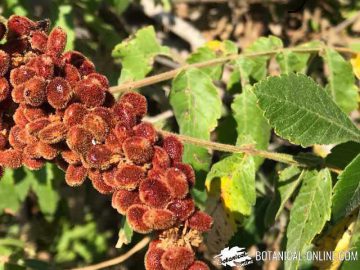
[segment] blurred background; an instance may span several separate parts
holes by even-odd
[[[153,25],[160,43],[170,48],[170,55],[156,57],[152,73],[158,73],[172,69],[184,64],[187,56],[198,47],[210,40],[232,40],[242,50],[261,36],[275,35],[282,39],[286,46],[292,46],[314,40],[321,40],[329,45],[350,47],[355,50],[360,50],[360,1],[353,0],[329,1],[236,0],[72,0],[0,0],[0,15],[6,18],[13,14],[25,15],[34,20],[49,18],[53,25],[58,25],[64,28],[69,36],[67,48],[81,51],[95,63],[98,71],[106,75],[113,86],[117,85],[121,72],[121,60],[111,55],[114,47],[143,27],[149,25]],[[10,261],[6,269],[27,269],[21,265],[27,264],[28,269],[62,269],[83,266],[103,261],[124,253],[144,236],[134,235],[131,244],[120,249],[115,248],[122,219],[110,205],[110,199],[96,192],[89,183],[77,188],[70,188],[65,183],[63,173],[49,164],[44,171],[33,173],[24,170],[6,171],[3,179],[0,183],[0,265],[6,261]],[[141,89],[149,101],[150,118],[171,109],[167,99],[170,84],[166,82]],[[226,143],[234,143],[236,136],[233,119],[223,117],[216,132],[217,140]],[[111,269],[143,269],[144,250]],[[244,242],[247,248],[253,245],[264,245],[264,230],[260,224]],[[170,126],[176,130],[175,122],[171,115],[161,124]],[[315,61],[310,72],[322,74],[322,65],[317,65]],[[282,147],[287,151],[296,152],[297,148],[282,142]],[[223,80],[218,83],[220,88],[226,83],[226,71]],[[246,236],[246,228],[238,233]],[[270,65],[270,74],[276,72]],[[152,91],[157,87],[164,91]],[[265,164],[265,169],[272,164]]]

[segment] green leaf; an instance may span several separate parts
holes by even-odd
[[[111,0],[111,4],[115,10],[117,15],[121,15],[128,7],[130,4],[132,0]]]
[[[289,140],[295,144],[299,144],[305,147],[315,144],[326,144],[339,143],[349,141],[360,141],[360,131],[334,102],[330,96],[318,85],[310,78],[304,75],[291,73],[291,74],[278,77],[270,77],[254,86],[255,93],[258,98],[260,108],[264,111],[265,116],[273,127],[278,135]]]
[[[70,5],[60,5],[56,10],[58,18],[56,22],[55,21],[55,26],[58,26],[63,28],[67,34],[67,42],[65,50],[72,50],[74,49],[75,41],[75,35],[73,19],[73,15],[72,6]]]
[[[199,48],[189,56],[186,63],[192,64],[200,62],[212,60],[221,57],[231,54],[235,54],[238,50],[236,46],[233,42],[229,41],[219,42],[221,41],[209,41],[205,46]],[[214,80],[218,80],[222,77],[223,65],[217,65],[212,67],[205,67],[201,69],[205,73],[210,76]]]
[[[210,139],[210,132],[214,130],[221,115],[221,100],[217,90],[210,77],[198,69],[191,68],[177,75],[172,84],[172,88],[170,94],[170,103],[174,111],[175,116],[180,128],[180,133],[192,136],[193,137],[208,140]],[[186,144],[184,151],[184,161],[193,165],[196,170],[208,170],[210,163],[210,155],[206,149],[197,146]]]
[[[340,169],[344,169],[360,152],[360,145],[359,143],[351,142],[345,142],[347,143],[340,144],[331,149],[331,153],[327,156],[325,160],[326,164],[334,166]]]
[[[354,110],[358,107],[358,88],[355,83],[355,79],[351,64],[347,61],[335,50],[327,47],[324,51],[323,57],[325,62],[328,67],[329,73],[329,82],[326,88],[330,94],[333,98],[335,102],[345,113],[349,113]]]
[[[266,226],[271,226],[278,217],[284,208],[285,203],[286,203],[302,180],[304,174],[300,172],[302,171],[298,167],[292,166],[285,169],[281,172],[277,181],[275,189],[275,193],[267,209],[265,217],[265,222]]]
[[[119,79],[119,83],[123,82],[128,81],[138,80],[143,78],[151,71],[155,56],[161,54],[168,55],[170,50],[166,47],[160,45],[157,40],[153,26],[148,26],[137,31],[134,37],[124,41],[116,46],[113,50],[112,55],[115,58],[120,58],[122,66],[121,74]]]
[[[15,212],[19,210],[20,204],[14,182],[13,170],[7,169],[5,169],[4,174],[0,182],[0,213],[1,213],[6,209],[10,209]]]
[[[33,171],[34,177],[37,179],[33,183],[32,187],[37,196],[38,200],[39,206],[42,212],[48,220],[52,220],[54,214],[57,208],[59,197],[58,192],[54,188],[55,170],[59,170],[53,165],[47,163],[45,167],[38,171]]]
[[[337,220],[344,216],[348,215],[356,208],[360,205],[360,154],[358,154],[356,158],[350,163],[338,177],[338,180],[334,188],[333,195],[332,211],[334,219]]]
[[[316,235],[321,232],[326,222],[330,219],[331,211],[331,193],[332,185],[330,172],[327,168],[320,171],[307,171],[304,173],[302,186],[295,200],[290,213],[290,219],[287,230],[287,241],[286,252],[303,252],[305,248],[309,245]],[[299,260],[285,260],[285,269],[289,270],[298,268]]]
[[[251,76],[253,78],[258,81],[265,78],[267,73],[267,64],[271,57],[270,55],[265,55],[261,56],[251,57],[246,57],[242,59],[240,58],[236,63],[241,67],[242,73],[242,77],[247,77]],[[267,37],[261,37],[258,39],[249,47],[243,52],[247,53],[253,53],[273,50],[282,48],[283,46],[282,40],[274,36]]]
[[[256,200],[255,183],[255,166],[253,158],[250,156],[242,154],[234,154],[229,156],[214,164],[207,176],[206,181],[206,186],[210,189],[213,181],[220,181],[221,198],[225,208],[234,216],[235,220],[239,214],[244,215],[250,215],[252,206],[254,205]]]
[[[281,72],[287,74],[291,72],[300,72],[304,73],[306,69],[308,60],[309,60],[311,54],[309,53],[300,53],[294,52],[290,50],[284,49],[284,51],[276,55],[276,59],[280,67]],[[297,48],[301,48],[305,46],[300,46]]]
[[[236,96],[234,101],[231,106],[233,111],[233,115],[237,123],[237,135],[238,133],[237,145],[246,144],[254,142],[257,149],[265,150],[268,146],[270,138],[270,127],[263,115],[263,113],[256,104],[257,102],[256,96],[251,92],[251,86],[248,85],[240,95]],[[253,157],[257,168],[262,164],[263,158],[257,157]],[[249,142],[249,138],[251,139]]]
[[[21,202],[23,202],[28,194],[29,191],[34,181],[35,180],[33,175],[32,172],[27,169],[23,168],[20,168],[13,171],[13,175],[15,183],[15,187],[17,194],[18,197]]]
[[[125,245],[130,244],[133,236],[133,230],[130,226],[127,221],[127,219],[124,215],[122,218],[122,219],[119,232],[118,235],[118,241],[116,245],[116,248],[121,248],[125,243]]]

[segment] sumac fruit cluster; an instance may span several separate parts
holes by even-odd
[[[50,22],[46,20],[35,22],[25,17],[13,15],[9,18],[7,25],[0,23],[0,39],[7,38],[0,47],[0,166],[11,168],[26,167],[32,170],[38,170],[48,161],[55,163],[66,172],[65,177],[66,183],[71,186],[80,186],[87,178],[91,181],[94,188],[103,194],[112,195],[112,205],[121,215],[126,215],[129,223],[137,233],[149,233],[153,231],[162,236],[175,228],[185,228],[193,234],[209,231],[213,218],[196,209],[194,202],[189,193],[189,189],[194,185],[195,175],[191,166],[182,162],[183,145],[175,136],[162,137],[151,124],[140,121],[147,112],[147,103],[145,97],[137,93],[124,93],[117,102],[109,91],[109,83],[106,77],[96,72],[94,64],[80,52],[74,51],[64,52],[67,38],[66,32],[57,26],[48,34]],[[208,269],[207,265],[195,260],[193,248],[187,241],[168,242],[164,237],[160,237],[150,245],[145,262],[147,269],[197,270]],[[166,250],[160,246],[161,242],[167,242]]]

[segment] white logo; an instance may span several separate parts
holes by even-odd
[[[214,256],[214,259],[216,259],[220,260],[221,265],[226,266],[230,266],[234,267],[237,265],[234,263],[238,263],[240,267],[241,266],[245,266],[250,264],[253,263],[252,259],[247,253],[244,248],[240,248],[236,246],[230,249],[227,247],[222,250],[221,251],[219,255]]]

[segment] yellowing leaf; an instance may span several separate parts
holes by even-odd
[[[212,40],[214,41],[210,41],[205,44],[208,48],[214,51],[224,51],[225,47],[223,43],[222,42],[217,40]]]
[[[334,261],[327,260],[321,261],[314,261],[314,265],[321,269],[326,269],[335,270],[340,268],[342,262],[340,255],[350,250],[351,239],[356,222],[357,215],[353,213],[352,215],[348,217],[343,219],[333,227],[321,238],[316,242],[316,250],[322,252],[333,251]]]
[[[360,54],[357,54],[356,57],[352,58],[350,61],[353,68],[353,71],[355,75],[359,80],[360,78]]]

